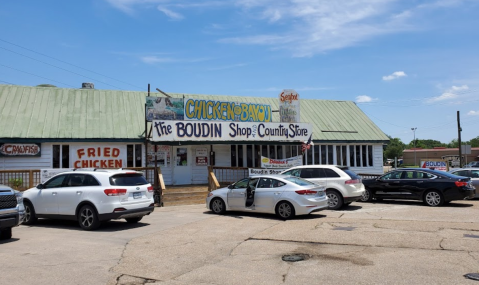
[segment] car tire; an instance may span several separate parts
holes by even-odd
[[[424,198],[423,200],[425,204],[432,207],[436,207],[441,206],[443,205],[445,201],[441,193],[436,190],[429,190],[424,194]]]
[[[80,227],[84,230],[85,230],[89,231],[97,229],[100,225],[101,224],[98,218],[96,211],[93,207],[89,205],[82,206],[78,214],[78,220]]]
[[[373,196],[371,190],[370,190],[367,188],[365,188],[365,190],[362,196],[361,197],[360,201],[363,202],[371,202],[373,200]]]
[[[216,198],[212,200],[210,204],[210,208],[213,212],[213,213],[221,215],[225,213],[226,211],[226,207],[224,201],[220,198]]]
[[[275,211],[277,216],[284,220],[287,220],[293,218],[295,215],[295,211],[294,206],[290,203],[286,201],[282,201],[278,203],[276,207],[276,211]]]
[[[36,214],[33,205],[29,202],[25,202],[24,205],[25,213],[24,218],[22,223],[25,225],[32,225],[36,223],[38,218],[37,219]]]
[[[336,210],[342,207],[344,202],[343,203],[343,198],[341,194],[336,190],[326,190],[326,193],[329,199],[328,198],[328,203],[329,209],[334,210]]]
[[[135,217],[133,218],[127,218],[125,219],[127,223],[133,223],[131,224],[136,223],[137,223],[144,217]]]
[[[0,239],[3,240],[10,239],[12,236],[12,228],[10,227],[8,228],[4,228],[0,230]]]

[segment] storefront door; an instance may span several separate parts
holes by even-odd
[[[188,146],[174,146],[172,156],[173,162],[172,160],[173,166],[173,185],[180,185],[191,184],[192,176],[192,166],[193,164],[191,152],[191,148]]]

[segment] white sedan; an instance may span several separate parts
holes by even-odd
[[[305,215],[328,208],[328,198],[325,194],[324,187],[295,176],[279,175],[263,175],[259,176],[253,176],[242,179],[232,184],[227,187],[215,190],[209,193],[206,202],[206,207],[217,214],[222,214],[229,210],[236,211],[248,211],[262,213],[275,213],[281,218],[286,220],[298,215]]]

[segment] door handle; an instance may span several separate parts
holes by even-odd
[[[417,183],[423,183],[423,181],[417,181]]]
[[[56,195],[58,193],[56,192],[52,192],[52,195]]]
[[[401,182],[397,181],[392,182],[395,184],[399,184]]]
[[[78,191],[76,192],[78,195],[82,194],[82,191]]]

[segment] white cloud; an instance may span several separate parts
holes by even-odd
[[[388,81],[400,78],[400,77],[404,77],[408,75],[405,72],[401,71],[397,71],[395,72],[394,72],[390,75],[384,76],[381,78],[385,81]]]
[[[157,9],[162,12],[168,17],[174,20],[182,20],[184,18],[181,14],[174,12],[173,11],[161,6],[158,6]]]
[[[366,103],[375,101],[378,99],[375,99],[369,96],[365,95],[361,95],[356,97],[356,103]]]
[[[139,58],[145,63],[152,64],[160,63],[171,62],[175,60],[171,58],[163,58],[156,56],[144,56]]]
[[[441,101],[445,101],[455,99],[459,97],[458,91],[462,91],[467,90],[470,88],[466,85],[461,85],[463,86],[453,86],[449,89],[439,96],[428,99],[427,102],[430,103]]]
[[[479,111],[472,111],[472,110],[468,112],[467,115],[475,116],[479,116]]]

